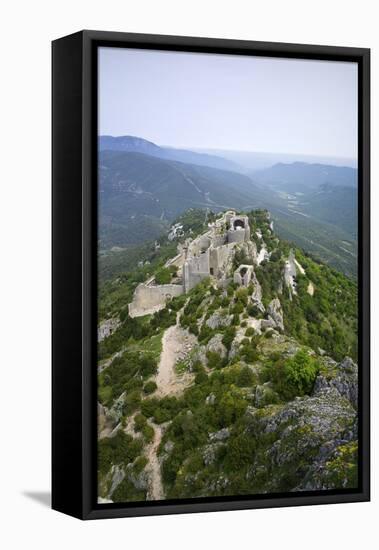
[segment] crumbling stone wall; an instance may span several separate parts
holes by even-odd
[[[137,286],[134,293],[133,300],[129,305],[129,313],[130,317],[136,317],[153,313],[165,307],[167,299],[183,294],[183,289],[182,285],[169,284],[163,285],[147,285],[142,283]]]

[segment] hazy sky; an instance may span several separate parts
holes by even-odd
[[[278,152],[356,158],[357,154],[357,65],[353,63],[283,59],[112,48],[99,48],[99,134],[132,135],[144,138],[161,145],[169,145],[174,147],[227,149],[263,152]]]

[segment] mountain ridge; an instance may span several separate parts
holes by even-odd
[[[129,152],[140,152],[164,159],[173,160],[217,168],[226,170],[237,171],[240,169],[237,164],[220,156],[197,152],[185,149],[164,147],[159,146],[153,142],[140,137],[127,135],[119,136],[101,135],[98,139],[98,143],[99,151],[110,150]]]
[[[356,315],[357,285],[335,270],[316,262],[295,246],[277,238],[268,211],[260,210],[234,215],[227,213],[226,222],[232,224],[248,217],[250,230],[243,239],[226,245],[230,256],[222,273],[205,277],[186,293],[167,300],[158,311],[131,319],[127,311],[139,285],[147,283],[165,288],[178,283],[180,266],[174,262],[190,243],[204,245],[209,231],[214,229],[217,243],[222,232],[228,231],[221,214],[204,217],[204,212],[191,210],[181,215],[171,229],[174,239],[163,238],[147,260],[141,257],[141,263],[105,282],[100,289],[101,322],[117,328],[99,342],[99,490],[101,499],[114,502],[270,493],[355,487],[357,483],[357,396],[358,370],[354,360],[357,356]],[[251,271],[251,279],[234,278],[240,267]]]

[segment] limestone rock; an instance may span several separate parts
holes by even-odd
[[[122,482],[125,477],[125,473],[124,469],[117,465],[113,465],[110,472],[111,472],[111,478],[112,476],[111,485],[109,491],[109,498],[111,497],[113,493],[121,482]]]
[[[104,339],[111,335],[120,325],[121,324],[119,319],[117,318],[110,318],[112,319],[107,319],[101,322],[98,328],[98,342],[100,342]]]
[[[269,383],[264,383],[264,384],[256,386],[255,392],[254,401],[255,406],[259,408],[279,401],[279,397],[275,391],[271,388]]]
[[[216,432],[209,433],[209,438],[211,442],[218,441],[223,441],[229,438],[230,436],[230,431],[228,428],[224,428]]]
[[[125,402],[126,396],[126,392],[123,392],[113,403],[112,407],[109,411],[109,415],[113,420],[116,425],[121,419],[123,414],[123,410]]]
[[[206,325],[212,329],[216,329],[222,327],[229,326],[231,322],[231,316],[227,315],[223,315],[220,311],[215,311],[208,319],[207,318]]]
[[[206,397],[205,403],[208,405],[214,405],[216,401],[216,397],[215,394],[212,393]]]
[[[250,479],[255,479],[263,465],[270,472],[270,478],[265,487],[268,492],[277,490],[289,475],[294,482],[294,487],[298,486],[305,490],[308,480],[314,477],[313,473],[331,452],[335,449],[349,441],[353,441],[356,436],[356,412],[346,399],[340,395],[336,388],[329,387],[328,391],[323,391],[316,395],[295,398],[294,400],[281,406],[279,404],[266,406],[255,413],[250,410],[248,431],[254,438],[259,434],[271,434],[267,439],[267,447],[262,450],[263,463],[262,458],[252,464],[249,474]],[[325,483],[325,488],[334,488],[333,481],[330,477]]]
[[[332,372],[330,376],[321,375],[317,377],[313,391],[313,395],[318,395],[335,390],[339,393],[339,395],[347,399],[355,409],[357,408],[358,396],[358,366],[351,358],[347,357],[340,363],[332,366]]]
[[[207,351],[212,352],[218,353],[222,358],[226,357],[227,353],[227,349],[226,348],[222,342],[222,336],[221,334],[217,334],[211,338],[206,347]]]
[[[216,461],[218,454],[219,450],[225,445],[221,442],[217,442],[207,445],[203,450],[203,460],[205,465],[207,466],[212,464]]]
[[[281,304],[278,298],[274,298],[269,304],[267,309],[268,317],[272,319],[275,323],[275,327],[273,328],[278,328],[282,331],[284,331],[283,317],[283,313],[282,309]]]
[[[166,442],[164,446],[164,451],[167,453],[171,453],[174,447],[174,443],[170,440]]]

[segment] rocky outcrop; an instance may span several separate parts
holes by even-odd
[[[113,403],[112,407],[109,411],[109,417],[113,419],[114,424],[116,424],[121,420],[123,413],[124,406],[126,397],[126,392],[123,392]]]
[[[216,442],[208,445],[204,447],[202,455],[203,456],[203,460],[205,465],[208,466],[212,464],[217,460],[219,452],[224,446],[224,444],[220,441]]]
[[[340,448],[356,439],[356,411],[345,395],[346,385],[341,386],[342,395],[330,380],[328,386],[316,387],[313,395],[295,399],[283,406],[274,405],[259,409],[259,413],[250,410],[251,425],[248,431],[252,437],[258,437],[258,441],[268,441],[267,446],[263,445],[256,457],[249,474],[251,479],[258,475],[263,465],[269,474],[266,484],[267,491],[278,491],[285,479],[291,479],[294,487],[305,489],[326,485],[325,489],[334,487],[330,477],[329,482],[321,475],[328,461]],[[260,388],[259,398],[263,393]],[[349,386],[348,396],[352,388]]]
[[[213,329],[217,329],[223,327],[229,326],[231,323],[232,316],[223,314],[219,311],[215,311],[206,321],[206,324],[209,328]]]
[[[283,313],[281,303],[277,297],[270,302],[268,306],[267,311],[268,321],[272,320],[274,326],[271,328],[277,328],[284,332]]]
[[[206,347],[206,351],[211,352],[218,353],[222,358],[226,357],[227,353],[227,350],[225,346],[222,342],[222,338],[223,338],[222,334],[217,334],[211,338]]]
[[[124,469],[117,465],[113,465],[110,472],[111,478],[111,482],[109,492],[109,497],[110,499],[113,493],[121,482],[122,482],[125,477],[125,473]]]
[[[211,442],[218,441],[223,441],[229,438],[230,436],[230,429],[226,428],[224,428],[216,432],[214,432],[209,434],[209,439]]]
[[[107,319],[101,322],[98,328],[98,342],[100,342],[104,339],[111,335],[120,325],[121,324],[119,319],[117,318],[110,318],[112,319]]]
[[[329,373],[323,374],[317,377],[314,387],[313,394],[316,396],[336,390],[340,396],[346,398],[354,408],[357,408],[358,400],[358,368],[357,364],[353,362],[351,358],[347,357],[339,364],[332,362]]]
[[[269,383],[264,383],[266,384],[259,385],[255,387],[254,402],[255,406],[258,408],[266,406],[270,404],[276,403],[279,401],[279,397],[275,391],[274,392]]]
[[[252,284],[254,289],[251,296],[251,303],[257,307],[260,312],[264,312],[265,310],[264,306],[262,302],[262,289],[260,284],[256,276],[255,271],[252,275],[251,279],[250,284]]]

